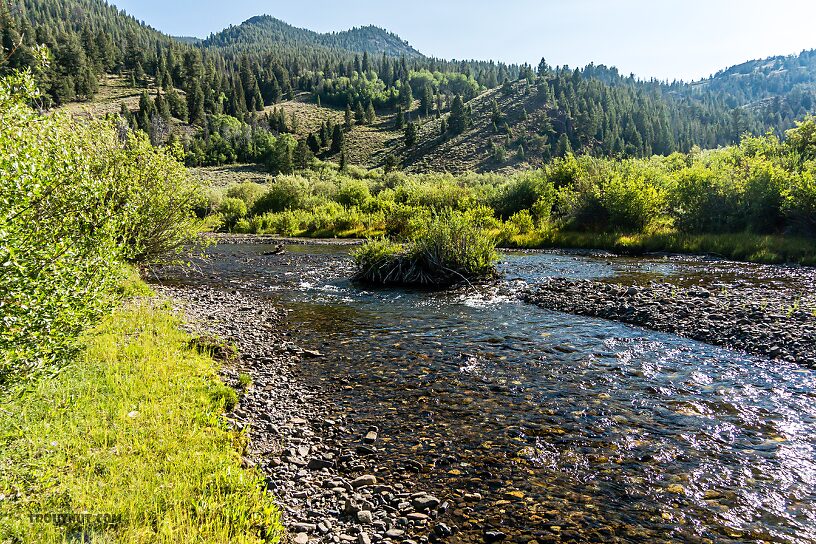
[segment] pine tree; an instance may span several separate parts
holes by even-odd
[[[345,172],[347,169],[347,160],[345,150],[342,150],[340,154],[339,163],[339,168],[341,172]]]
[[[344,144],[344,132],[339,124],[335,125],[333,133],[331,146],[330,150],[332,154],[342,151]]]
[[[350,104],[347,103],[345,113],[344,119],[345,129],[350,131],[354,123],[353,116]]]
[[[451,106],[451,111],[448,123],[449,129],[455,134],[461,134],[468,128],[469,122],[468,116],[463,102],[461,96],[456,95]]]
[[[187,100],[187,107],[189,115],[189,121],[191,124],[201,126],[205,123],[206,117],[204,106],[204,94],[197,80],[195,80],[190,91],[188,91]]]
[[[403,112],[402,108],[399,108],[395,119],[395,128],[399,130],[403,129],[405,125],[405,116]]]
[[[358,101],[356,104],[354,117],[356,122],[358,123],[362,123],[365,119],[365,112],[363,108],[361,103]]]
[[[306,141],[309,148],[313,154],[319,153],[321,148],[321,144],[318,137],[314,133],[310,133]]]
[[[306,140],[300,140],[294,152],[294,164],[295,168],[302,170],[306,169],[308,167],[313,155]]]
[[[409,122],[405,129],[405,143],[406,147],[412,147],[416,144],[417,140],[417,125],[413,122]]]
[[[400,88],[399,100],[401,108],[406,111],[410,111],[413,106],[413,96],[411,87],[408,81],[404,80]]]
[[[430,83],[426,83],[423,89],[421,99],[421,108],[426,116],[430,114],[433,108],[434,100],[433,94],[433,90]]]
[[[164,121],[169,121],[171,117],[171,113],[169,105],[167,101],[162,94],[158,89],[156,97],[154,101],[155,107],[158,114]]]
[[[362,70],[364,73],[368,73],[371,68],[370,66],[370,62],[368,52],[364,52],[362,63]]]
[[[369,125],[373,125],[376,121],[376,114],[375,110],[371,101],[369,101],[365,112],[365,122]]]
[[[559,138],[556,144],[555,153],[556,157],[563,157],[573,152],[569,139],[565,133],[562,133]]]

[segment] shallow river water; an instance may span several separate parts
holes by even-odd
[[[222,245],[208,250],[213,256],[185,281],[252,290],[289,309],[287,325],[297,343],[325,355],[304,362],[303,378],[325,390],[334,407],[362,427],[377,426],[381,438],[378,444],[392,479],[408,481],[452,503],[444,520],[459,529],[460,540],[480,540],[485,526],[501,529],[514,541],[741,542],[816,542],[816,370],[768,360],[622,324],[553,312],[519,302],[512,295],[515,282],[532,282],[547,276],[688,282],[795,282],[788,270],[675,258],[628,259],[551,253],[505,254],[501,265],[506,279],[500,286],[469,288],[445,293],[363,288],[347,282],[350,266],[346,248],[331,246],[289,246],[287,256],[264,257],[265,245]]]

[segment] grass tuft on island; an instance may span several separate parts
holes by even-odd
[[[190,347],[190,337],[179,329],[179,319],[154,300],[143,298],[128,302],[81,338],[83,348],[76,360],[52,377],[43,377],[5,396],[0,402],[0,536],[2,542],[63,542],[68,541],[257,543],[278,541],[282,532],[279,513],[258,472],[241,468],[241,453],[247,438],[228,429],[222,414],[235,400],[235,392],[218,379],[218,362]]]
[[[462,214],[448,211],[433,218],[428,226],[410,242],[404,245],[386,239],[370,240],[352,254],[357,268],[353,281],[384,285],[396,285],[443,288],[465,281],[479,280],[495,276],[498,257],[495,239],[485,231]]]

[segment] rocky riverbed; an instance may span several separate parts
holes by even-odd
[[[225,381],[239,389],[239,374],[249,374],[253,383],[241,394],[239,404],[228,417],[233,426],[247,430],[250,442],[243,464],[259,468],[266,476],[268,488],[277,496],[290,539],[297,544],[312,542],[369,544],[373,542],[425,542],[450,536],[453,529],[434,520],[449,506],[439,498],[384,477],[378,454],[378,429],[373,426],[360,428],[344,417],[332,414],[329,402],[298,379],[299,368],[305,360],[321,357],[321,353],[295,345],[278,327],[284,311],[261,298],[236,291],[222,291],[210,288],[178,288],[162,286],[155,288],[187,316],[189,331],[204,338],[215,337],[237,347],[238,359],[231,362],[223,372]]]
[[[199,336],[219,336],[238,346],[242,358],[225,372],[225,380],[239,388],[242,371],[254,380],[231,417],[234,425],[247,428],[251,442],[244,463],[262,469],[283,510],[290,537],[298,542],[403,542],[448,541],[452,544],[576,542],[816,542],[813,503],[816,375],[783,353],[774,361],[668,334],[652,332],[645,316],[641,328],[624,325],[627,316],[602,319],[575,315],[587,300],[627,302],[635,314],[655,308],[666,297],[666,314],[686,322],[728,324],[737,311],[748,312],[755,301],[761,313],[803,320],[803,329],[785,328],[799,348],[809,346],[816,276],[812,271],[679,257],[619,258],[611,255],[510,252],[502,261],[503,282],[439,292],[365,288],[350,283],[348,248],[321,244],[280,246],[277,239],[258,246],[251,240],[217,245],[191,268],[156,270],[155,280],[177,287],[160,287],[193,322]],[[547,311],[519,301],[548,292],[561,311]],[[669,312],[673,308],[690,312],[682,320]]]
[[[701,287],[681,287],[675,284],[650,282],[644,285],[629,285],[603,281],[551,278],[525,289],[522,295],[523,300],[553,310],[613,320],[664,332],[676,334],[700,341],[785,361],[816,365],[816,322],[814,293],[806,293],[801,296],[782,291],[742,288],[711,290]]]

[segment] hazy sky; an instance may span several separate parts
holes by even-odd
[[[746,60],[816,48],[816,0],[445,0],[404,2],[392,0],[125,0],[108,0],[124,10],[164,32],[175,35],[203,37],[256,15],[269,14],[297,26],[325,32],[372,24],[392,30],[426,55],[452,59],[491,59],[536,65],[542,56],[552,65],[582,66],[590,62],[617,66],[624,75],[632,72],[641,78],[697,79]]]

